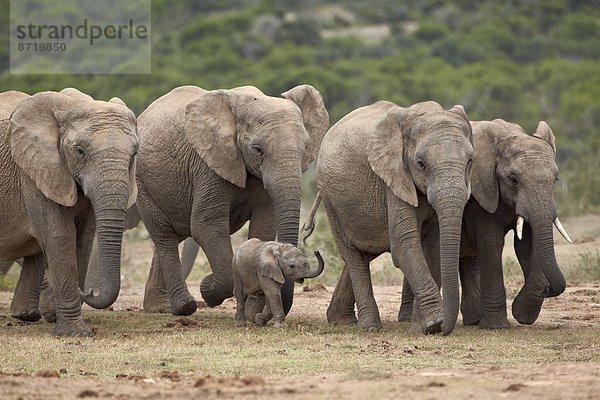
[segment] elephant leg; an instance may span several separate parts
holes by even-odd
[[[255,315],[255,319],[254,321],[257,326],[265,326],[269,320],[273,319],[273,314],[270,307],[269,302],[267,301],[264,308],[262,312]]]
[[[467,326],[479,325],[481,318],[481,299],[480,276],[480,269],[478,263],[477,257],[473,256],[469,256],[460,259],[459,271],[460,275],[462,289],[461,300],[461,312],[463,319],[463,324]]]
[[[92,214],[85,217],[82,221],[78,221],[77,228],[77,257],[78,279],[80,288],[83,292],[86,287],[85,285],[88,272],[88,267],[90,263],[91,254],[95,243],[97,252],[97,240],[95,237],[95,216]],[[99,283],[92,286],[86,286],[89,287],[100,287]]]
[[[242,289],[241,281],[238,275],[234,273],[234,293],[236,300],[236,304],[235,325],[238,327],[246,327],[246,307],[248,296]]]
[[[344,264],[341,275],[335,287],[332,298],[327,310],[327,318],[328,322],[334,325],[356,325],[358,321],[355,314],[355,299],[349,272],[347,266]]]
[[[533,323],[538,317],[545,298],[546,289],[549,284],[541,269],[533,242],[533,236],[530,224],[524,223],[522,241],[515,236],[514,243],[515,252],[523,271],[525,282],[523,286],[512,303],[512,314],[519,323],[528,325]]]
[[[195,299],[190,293],[181,273],[181,266],[178,248],[180,237],[175,233],[171,224],[171,219],[142,191],[142,195],[138,199],[137,207],[153,242],[153,256],[148,278],[145,285],[144,310],[148,312],[170,312],[174,315],[190,315],[196,311],[197,303]]]
[[[225,203],[222,199],[214,199],[216,205],[211,206],[210,213],[203,207],[194,205],[194,209],[192,217],[192,236],[204,251],[212,272],[205,277],[200,284],[200,292],[204,300],[209,307],[216,307],[228,298],[233,296],[233,272],[231,266],[233,258],[233,250],[231,246],[229,215],[229,203]]]
[[[145,285],[145,290],[143,302],[143,310],[150,313],[172,313],[170,302],[158,257],[154,251],[148,278]]]
[[[41,287],[40,301],[39,308],[42,315],[45,320],[50,323],[56,323],[56,308],[53,291],[48,282],[47,265],[45,265]],[[43,263],[46,263],[45,258]]]
[[[160,268],[168,296],[172,314],[175,315],[192,315],[197,309],[197,303],[194,297],[190,293],[185,282],[182,277],[178,248],[178,241],[174,236],[167,240],[164,236],[160,242],[155,243],[152,263],[152,267]]]
[[[25,321],[33,322],[39,320],[41,316],[39,309],[39,300],[42,277],[43,277],[43,265],[41,272],[38,266],[41,255],[24,257],[23,264],[12,301],[11,306],[11,315],[15,318]]]
[[[439,289],[441,282],[440,249],[440,236],[437,218],[429,218],[426,222],[422,224],[421,235],[421,244],[425,260],[432,277]],[[418,309],[418,301],[415,301],[413,292],[407,279],[404,279],[403,286],[403,302],[404,298],[405,285],[408,288],[406,301],[412,300],[410,307],[404,306],[411,309],[412,315],[408,314],[409,318],[412,322],[411,331],[416,332],[423,331],[423,322],[426,322],[426,318],[423,312]],[[426,333],[436,333],[434,332],[428,332],[436,329],[429,329],[425,328]],[[402,309],[402,301],[401,303],[401,311]]]
[[[354,289],[350,275],[350,271],[348,263],[342,253],[342,258],[344,258],[344,265],[342,272],[331,297],[331,301],[327,310],[327,320],[330,324],[339,325],[358,325],[358,320],[354,311],[354,304],[356,300],[354,296]],[[340,252],[348,247],[344,241],[343,229],[341,224],[334,209],[325,201],[325,208],[330,224],[333,237]],[[378,329],[382,327],[380,319],[378,326],[377,323],[379,312],[375,305],[377,316],[373,329]],[[368,272],[369,265],[366,266]],[[371,278],[369,273],[369,279]]]
[[[414,294],[411,289],[407,279],[404,276],[401,297],[401,302],[400,309],[398,315],[398,321],[400,322],[411,321],[413,310]]]
[[[363,330],[371,332],[381,330],[383,326],[381,322],[379,311],[374,296],[369,266],[370,257],[357,249],[344,244],[338,247],[341,255],[345,263],[350,279],[351,287],[355,298],[358,312],[357,328]],[[347,309],[347,298],[345,299],[346,305],[342,305],[342,310]]]
[[[414,294],[415,298],[413,309],[413,325],[420,322],[420,330],[425,334],[441,332],[443,317],[440,292],[438,286],[433,278],[426,260],[421,241],[421,234],[418,220],[417,209],[395,198],[389,198],[388,203],[388,215],[390,234],[390,246],[393,263],[397,268],[401,268]]]
[[[56,310],[56,324],[52,333],[59,336],[90,336],[94,333],[84,322],[81,311],[82,303],[78,279],[76,248],[76,229],[74,223],[64,217],[64,212],[60,206],[49,203],[46,198],[37,203],[37,207],[28,207],[37,235],[41,240],[47,262],[47,275],[49,285],[53,292],[53,298]]]
[[[181,258],[182,271],[181,271],[183,279],[186,280],[190,273],[194,265],[195,260],[199,251],[199,245],[195,242],[193,238],[189,237],[185,239],[183,246]]]
[[[260,295],[249,295],[246,303],[245,314],[246,319],[252,322],[255,322],[256,315],[263,312],[265,308],[266,304],[266,297],[262,294]]]
[[[479,323],[479,327],[485,329],[501,329],[510,327],[507,317],[506,302],[506,293],[504,284],[502,264],[502,251],[504,244],[504,232],[500,229],[495,229],[494,223],[484,225],[483,229],[486,233],[477,235],[476,242],[478,256],[477,261],[480,271],[481,299],[481,318]]]

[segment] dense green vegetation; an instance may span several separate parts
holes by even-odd
[[[212,89],[249,84],[259,87],[266,93],[276,95],[299,83],[309,83],[317,87],[324,96],[333,123],[354,108],[382,99],[390,100],[402,105],[432,99],[448,106],[459,103],[464,105],[472,120],[501,118],[518,123],[531,133],[539,120],[547,120],[557,137],[561,174],[556,193],[561,215],[599,209],[600,205],[600,70],[600,8],[595,0],[465,1],[436,0],[408,1],[373,0],[366,2],[347,0],[316,1],[276,0],[218,0],[184,1],[153,0],[152,18],[153,52],[151,75],[97,75],[93,76],[53,75],[18,76],[8,74],[8,50],[9,0],[0,1],[0,90],[16,89],[31,93],[74,86],[98,98],[122,97],[138,114],[156,98],[178,85],[193,84]]]

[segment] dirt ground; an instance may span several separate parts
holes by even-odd
[[[546,399],[600,399],[600,333],[588,343],[575,343],[580,359],[565,361],[559,358],[540,362],[525,363],[514,365],[466,364],[457,362],[456,367],[401,368],[396,371],[363,370],[355,373],[334,371],[315,375],[299,374],[283,376],[257,373],[237,376],[196,374],[163,371],[153,376],[135,375],[117,376],[109,380],[91,376],[76,378],[63,378],[61,371],[43,370],[31,373],[4,373],[0,356],[0,399],[68,399],[91,398],[142,399],[216,398],[223,399],[261,399],[267,397],[274,399],[389,399],[393,398],[412,399],[493,399],[515,397],[526,400],[539,398],[541,394]],[[600,282],[580,283],[571,283],[563,295],[546,301],[535,327],[548,332],[565,326],[576,327],[592,332],[600,328]],[[559,259],[570,260],[583,251],[598,251],[600,240],[600,216],[587,216],[563,222],[577,244],[569,247],[557,240],[557,252]],[[332,293],[333,287],[310,291],[297,287],[293,311],[295,316],[324,320],[324,313]],[[396,286],[375,287],[375,295],[385,324],[394,324],[399,305],[401,288]],[[129,283],[123,286],[122,293],[114,306],[114,314],[141,307],[142,285]],[[198,310],[203,313],[233,312],[236,303],[230,298],[219,308]],[[11,293],[4,292],[0,294],[0,314],[7,316]],[[143,243],[127,245],[132,254],[147,254]],[[383,351],[381,357],[396,357],[397,353],[388,353]],[[193,281],[188,284],[197,291],[198,281]],[[560,344],[542,343],[543,346],[560,346]]]

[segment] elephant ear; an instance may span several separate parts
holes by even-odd
[[[312,86],[308,85],[299,85],[282,94],[283,97],[292,101],[299,107],[302,113],[304,126],[309,135],[309,140],[302,162],[302,168],[303,172],[307,170],[309,165],[316,157],[325,134],[329,126],[329,116],[324,104],[321,94]]]
[[[277,247],[270,245],[266,247],[260,256],[260,260],[258,266],[258,271],[261,276],[267,277],[281,284],[285,283],[285,279],[281,270],[279,266],[278,259],[281,255],[281,252],[276,248],[282,246],[276,244]]]
[[[548,124],[544,121],[540,121],[537,126],[535,133],[532,135],[544,140],[550,144],[555,154],[556,154],[556,150],[555,137],[551,129]]]
[[[223,90],[206,93],[187,105],[185,113],[185,134],[191,145],[212,170],[224,179],[241,188],[245,188],[247,176],[246,168],[243,157],[236,144],[236,121],[230,103],[230,96]]]
[[[368,160],[372,169],[376,175],[380,177],[397,197],[414,207],[418,207],[418,201],[416,189],[408,167],[404,161],[404,156],[403,129],[407,130],[407,122],[414,117],[415,112],[398,107],[394,107],[389,110],[371,133],[367,151]]]
[[[497,155],[494,143],[494,129],[503,129],[498,124],[491,122],[472,122],[473,140],[473,157],[471,177],[471,185],[472,195],[485,210],[490,213],[495,213],[497,209],[499,201],[499,183],[496,174]]]
[[[42,92],[28,98],[18,104],[10,119],[9,138],[12,157],[15,162],[35,183],[37,188],[50,200],[67,207],[73,206],[77,201],[77,194],[76,183],[64,164],[59,149],[59,124],[56,116],[75,104],[78,100],[70,96],[54,92]]]

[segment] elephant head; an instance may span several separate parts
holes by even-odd
[[[311,279],[320,275],[324,268],[324,262],[319,252],[315,250],[315,255],[318,261],[318,266],[315,270],[311,270],[310,265],[307,259],[300,249],[288,243],[269,242],[271,243],[264,248],[260,258],[258,269],[259,274],[274,280],[279,283],[284,284],[284,278],[289,278],[298,283],[303,283],[305,279]]]
[[[222,178],[241,188],[245,187],[248,173],[260,178],[273,201],[277,240],[297,246],[302,185],[302,174],[315,158],[329,123],[329,118],[320,94],[316,89],[308,85],[300,85],[282,94],[283,98],[268,97],[255,87],[245,87],[229,90],[211,91],[201,95],[186,107],[185,128],[186,137],[206,164]],[[220,286],[211,280],[202,281],[201,290],[204,300],[227,298],[230,293],[219,293]],[[283,301],[285,309],[290,309],[293,296],[293,283],[284,285]]]
[[[81,196],[88,197],[93,207],[99,244],[100,276],[99,286],[83,297],[86,303],[95,308],[106,308],[115,301],[120,289],[120,260],[123,223],[127,206],[135,201],[137,190],[135,179],[135,163],[134,158],[138,145],[135,116],[126,106],[112,102],[95,101],[73,88],[65,93],[47,92],[39,93],[20,102],[11,116],[9,137],[12,157],[23,172],[48,199],[65,207],[73,207]]]
[[[555,159],[556,150],[554,134],[546,122],[540,121],[533,136],[528,135],[520,126],[499,119],[492,121],[472,122],[475,148],[474,169],[472,178],[473,196],[486,211],[492,213],[496,212],[500,200],[515,212],[516,236],[531,241],[536,258],[546,280],[542,286],[523,288],[513,303],[513,314],[520,323],[532,323],[536,319],[544,297],[557,296],[565,290],[566,282],[555,258],[552,226],[553,222],[566,239],[571,241],[558,219],[553,196],[553,188],[559,172]],[[532,236],[528,238],[523,238],[523,228],[525,224],[525,233]]]
[[[373,170],[386,184],[394,195],[415,208],[419,205],[417,190],[425,195],[437,214],[440,228],[440,248],[441,282],[443,296],[444,318],[442,329],[444,334],[449,334],[453,329],[457,320],[459,304],[458,273],[458,266],[462,217],[465,204],[470,195],[470,178],[473,150],[470,124],[462,106],[456,106],[446,111],[436,102],[417,103],[409,108],[392,107],[373,132],[369,141],[368,160]]]

